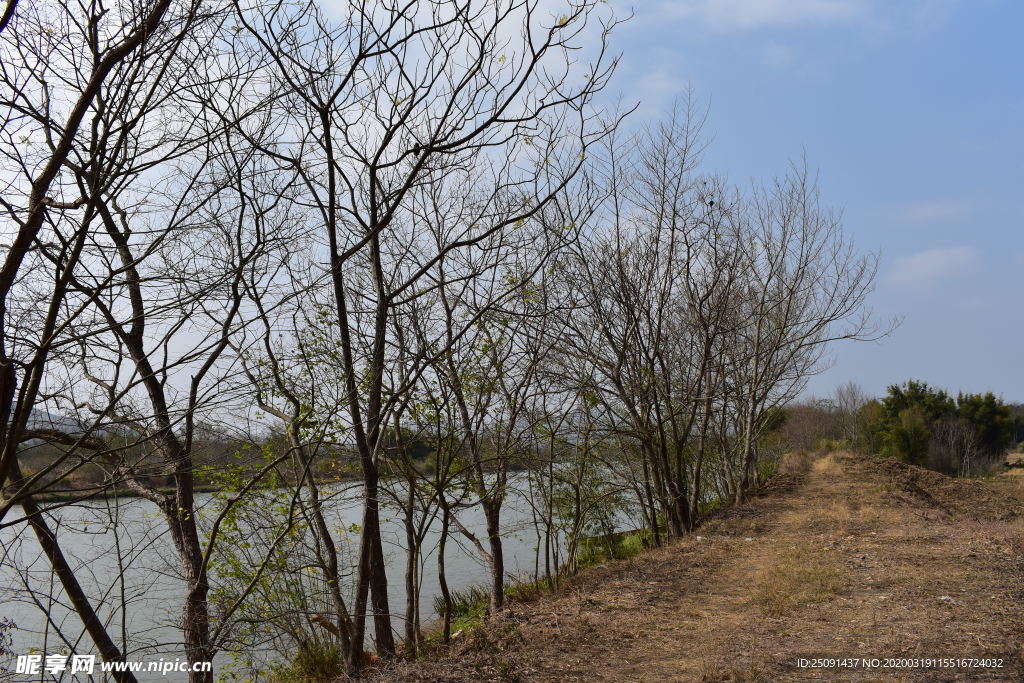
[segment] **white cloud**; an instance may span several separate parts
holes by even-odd
[[[903,221],[917,223],[948,221],[966,217],[969,213],[969,207],[965,202],[953,200],[934,200],[918,202],[904,206],[898,214]]]
[[[693,83],[682,79],[676,72],[660,65],[640,72],[626,71],[620,82],[625,84],[624,90],[625,98],[623,103],[630,107],[633,103],[640,103],[634,118],[640,120],[658,118],[671,108],[673,101],[685,95],[688,88],[693,87]]]
[[[934,285],[945,279],[973,271],[981,265],[981,253],[977,248],[969,246],[958,246],[926,249],[908,256],[896,259],[888,275],[887,279],[890,284],[906,287],[925,287]]]

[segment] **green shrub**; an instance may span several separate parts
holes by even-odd
[[[482,623],[487,614],[490,603],[490,594],[488,589],[482,586],[474,585],[462,590],[458,590],[450,592],[452,603],[452,612],[451,619],[453,632],[476,626]],[[433,600],[434,610],[439,616],[444,614],[445,606],[443,596],[435,595]]]
[[[910,464],[922,466],[927,464],[929,442],[931,438],[931,433],[925,420],[925,416],[922,410],[915,405],[900,411],[896,420],[884,430],[882,454],[894,457]]]
[[[1014,409],[990,392],[983,394],[958,394],[955,399],[945,391],[931,387],[925,382],[911,380],[902,385],[892,385],[881,402],[873,405],[861,417],[868,418],[861,432],[860,446],[866,450],[897,458],[907,463],[927,467],[953,475],[964,475],[984,472],[1012,443],[1015,434]]]
[[[643,550],[645,546],[645,535],[649,535],[649,530],[637,532],[618,533],[583,539],[577,554],[577,569],[579,570],[611,560],[624,559],[634,556]]]
[[[272,679],[281,683],[310,683],[316,681],[334,681],[346,673],[344,656],[338,644],[332,641],[316,639],[300,645],[292,660],[287,664],[272,669]]]

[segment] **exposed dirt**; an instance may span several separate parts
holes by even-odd
[[[697,534],[665,548],[586,572],[558,594],[514,606],[478,632],[464,637],[432,660],[398,664],[376,674],[380,680],[425,681],[523,680],[528,681],[682,681],[895,680],[899,681],[1024,680],[1024,477],[1005,477],[994,481],[958,480],[886,460],[835,454],[815,460],[805,474],[778,481],[791,483],[709,521]],[[995,658],[1003,667],[800,668],[798,658],[872,659]]]

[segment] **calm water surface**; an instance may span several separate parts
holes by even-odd
[[[128,643],[129,660],[184,659],[178,621],[183,590],[175,571],[175,554],[164,520],[152,503],[141,498],[122,498],[62,508],[50,518],[66,553],[95,605],[102,605],[101,614],[118,644]],[[0,617],[7,617],[18,625],[13,635],[13,652],[93,652],[91,640],[84,634],[78,617],[62,602],[63,597],[33,534],[21,525],[0,530]],[[506,572],[517,575],[533,575],[537,541],[528,504],[522,497],[511,495],[503,507],[503,536]],[[396,631],[401,634],[405,605],[405,572],[404,528],[394,509],[386,509],[382,526],[387,558],[390,601]],[[445,555],[447,580],[453,591],[488,582],[488,572],[484,562],[455,529],[451,530]],[[329,527],[346,528],[361,521],[361,491],[357,486],[332,486],[326,509]],[[434,519],[424,546],[431,553],[426,557],[421,593],[421,617],[425,624],[435,619],[433,600],[439,592],[435,566],[440,523]],[[459,512],[459,520],[482,540],[485,536],[483,516],[476,507]],[[209,514],[219,504],[212,494],[198,494],[196,506]],[[185,674],[142,674],[140,680],[186,681]],[[230,662],[228,657],[220,656],[215,660],[215,669]],[[21,511],[14,508],[7,519],[20,517]],[[118,520],[116,534],[109,520],[112,516]],[[54,599],[44,597],[52,583]],[[33,586],[38,592],[34,598],[25,586]],[[61,641],[57,626],[70,640]],[[0,661],[0,667],[14,664]]]

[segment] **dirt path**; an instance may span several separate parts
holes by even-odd
[[[830,456],[817,460],[789,491],[769,494],[708,523],[698,534],[664,549],[587,572],[562,593],[512,607],[501,619],[458,645],[437,662],[417,662],[380,675],[391,680],[664,681],[894,680],[907,681],[983,680],[1024,681],[1024,563],[1024,477],[993,482],[955,480],[892,462],[848,456]],[[970,658],[1000,660],[1003,667],[934,666],[930,668],[865,669],[863,659],[876,659],[884,666],[887,659]],[[858,659],[857,668],[800,668],[798,658]]]

